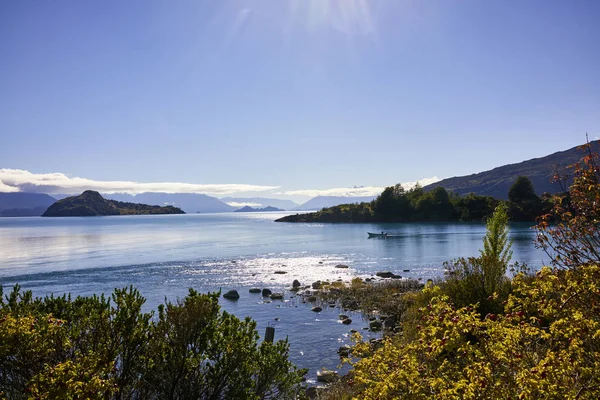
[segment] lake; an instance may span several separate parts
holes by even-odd
[[[263,302],[262,296],[248,293],[248,288],[255,287],[284,291],[296,278],[304,285],[319,280],[350,280],[353,276],[369,277],[379,271],[393,271],[405,277],[425,280],[443,275],[443,262],[461,256],[476,256],[482,245],[486,225],[471,223],[336,224],[305,224],[275,223],[274,220],[290,213],[225,213],[152,216],[133,216],[49,218],[0,218],[0,283],[7,291],[15,282],[39,296],[69,292],[78,295],[109,293],[116,287],[135,285],[147,300],[147,309],[153,309],[166,298],[173,300],[186,295],[190,286],[202,292],[237,289],[242,297],[236,302],[221,299],[222,308],[240,317],[250,316],[256,320],[261,335],[268,325],[276,327],[275,339],[289,338],[291,344],[290,359],[301,367],[311,368],[307,378],[313,382],[319,367],[335,368],[340,363],[336,351],[341,345],[349,343],[349,329],[361,329],[367,324],[357,315],[352,316],[354,322],[349,327],[338,322],[338,309],[326,309],[317,314],[286,290],[286,301]],[[512,224],[510,236],[514,239],[512,259],[536,268],[548,261],[546,254],[533,246],[534,231],[529,224]],[[395,233],[399,237],[367,239],[367,231]],[[349,265],[347,269],[334,268],[339,264]],[[284,270],[287,274],[274,274]]]

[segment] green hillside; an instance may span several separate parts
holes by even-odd
[[[507,199],[508,190],[520,175],[530,179],[538,195],[547,192],[551,194],[564,191],[565,187],[551,181],[557,171],[563,171],[566,167],[579,161],[584,155],[583,150],[575,147],[568,150],[562,151],[543,157],[533,159],[514,164],[506,165],[482,172],[470,175],[445,179],[425,187],[424,190],[430,190],[436,187],[441,187],[460,195],[471,193],[486,196],[490,196],[500,199]],[[598,152],[600,148],[600,141],[594,141],[590,143],[593,151]],[[572,183],[572,177],[566,181],[566,188]]]

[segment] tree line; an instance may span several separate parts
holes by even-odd
[[[530,178],[520,176],[510,188],[508,195],[508,201],[503,201],[490,196],[477,195],[473,193],[463,196],[448,191],[444,188],[439,186],[427,191],[418,184],[410,190],[405,190],[401,184],[388,187],[373,201],[356,204],[345,204],[323,209],[315,213],[291,215],[277,220],[281,222],[400,222],[423,221],[483,221],[489,218],[499,204],[505,203],[510,220],[514,221],[533,222],[538,217],[550,209],[552,196],[546,193],[541,196],[537,196]]]

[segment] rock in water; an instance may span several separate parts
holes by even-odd
[[[302,285],[301,284],[297,279],[293,281],[292,286],[294,288],[298,288]]]
[[[240,296],[237,290],[231,290],[222,295],[225,299],[234,300],[238,300]]]
[[[351,347],[347,345],[343,345],[345,346],[341,346],[338,350],[338,354],[341,356],[339,357],[350,357]]]
[[[259,288],[253,288],[249,289],[249,292],[254,294],[258,293],[261,293],[261,289]]]
[[[380,331],[382,328],[382,324],[381,322],[377,320],[372,320],[374,321],[370,321],[369,326],[369,330],[375,332]]]
[[[274,300],[283,300],[283,294],[281,293],[272,293],[270,296],[271,299]]]
[[[267,297],[271,295],[272,293],[272,291],[270,289],[264,288],[262,290],[262,295],[263,297]]]
[[[318,306],[311,308],[311,311],[316,312],[321,312],[322,310],[322,308]]]
[[[386,272],[378,272],[377,271],[376,276],[383,278],[388,278],[399,279],[402,277],[389,271],[384,271]]]
[[[335,268],[343,269],[347,269],[348,267],[348,265],[338,264],[340,265],[336,265]]]
[[[317,381],[322,382],[330,383],[336,381],[338,378],[338,373],[335,371],[327,370],[323,370],[321,371],[317,371]]]

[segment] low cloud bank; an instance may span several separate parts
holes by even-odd
[[[243,207],[250,206],[248,207],[258,208],[262,207],[262,204],[258,203],[248,202],[227,202],[225,203],[233,207],[237,207],[241,208]]]
[[[371,186],[359,186],[361,187],[324,189],[311,189],[286,191],[278,193],[283,195],[315,197],[320,196],[358,197],[377,196],[385,189],[385,187]],[[440,181],[441,179],[437,177],[432,177],[430,178],[425,178],[417,181],[400,183],[407,190],[408,190],[414,187],[418,182],[421,186],[425,186]]]
[[[94,190],[104,193],[121,193],[136,194],[148,192],[181,193],[199,193],[213,195],[225,195],[243,192],[259,192],[277,189],[279,186],[271,186],[240,184],[196,184],[173,182],[144,183],[127,181],[99,181],[76,177],[70,177],[61,173],[51,173],[39,174],[17,169],[0,169],[0,192],[39,192],[49,194],[73,194],[80,193],[86,190]]]

